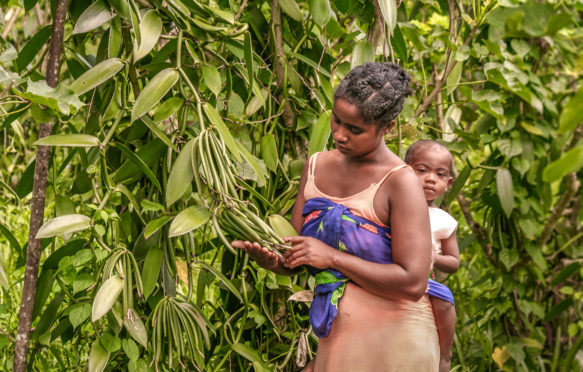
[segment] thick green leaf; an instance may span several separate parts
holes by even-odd
[[[581,268],[581,264],[578,262],[574,262],[566,266],[557,273],[550,282],[550,285],[553,286],[553,287],[563,283],[568,278],[575,273]]]
[[[41,226],[35,238],[38,239],[47,238],[63,234],[68,234],[79,231],[85,230],[91,226],[91,218],[78,214],[70,214],[53,218]]]
[[[514,198],[512,178],[511,174],[509,170],[505,168],[498,168],[496,175],[496,181],[498,197],[506,216],[510,216],[514,207]]]
[[[160,191],[161,187],[156,177],[147,165],[146,160],[141,157],[139,152],[135,153],[122,143],[121,142],[117,142],[113,144],[113,145],[124,153],[125,156],[129,158],[133,163],[139,167],[139,168],[150,180]]]
[[[69,320],[74,329],[76,328],[88,319],[91,314],[91,305],[87,303],[81,303],[72,306],[72,310],[69,313]]]
[[[9,290],[10,286],[10,282],[7,274],[5,270],[1,260],[0,261],[0,285],[7,291]]]
[[[202,73],[203,79],[207,87],[217,96],[218,96],[222,88],[221,77],[216,67],[212,65],[205,64],[201,66]]]
[[[565,133],[574,130],[579,124],[583,123],[583,86],[577,92],[571,99],[563,109],[560,115],[558,133]]]
[[[178,214],[173,220],[169,229],[169,237],[173,237],[185,234],[200,227],[209,221],[211,215],[209,211],[205,206],[198,204],[199,205],[194,205],[187,208]]]
[[[24,70],[33,60],[39,53],[43,46],[48,40],[50,36],[51,32],[51,26],[47,26],[42,28],[32,37],[28,41],[20,51],[15,61],[17,69],[19,72]]]
[[[153,220],[148,223],[144,229],[144,238],[147,239],[157,232],[161,228],[168,222],[173,218],[169,216],[164,216],[157,219]]]
[[[583,167],[583,146],[578,146],[561,155],[561,157],[545,167],[542,175],[545,182],[552,182],[563,178],[566,174],[577,171]]]
[[[147,55],[148,55],[157,43],[162,31],[163,25],[161,20],[154,10],[150,10],[143,15],[139,25],[141,37],[141,42],[137,50],[134,50],[134,63]]]
[[[246,345],[240,343],[236,343],[231,346],[232,350],[245,358],[255,364],[256,363],[260,365],[263,369],[266,366],[260,355],[256,350]]]
[[[106,368],[109,357],[109,353],[101,345],[99,339],[95,340],[90,351],[88,365],[88,372],[101,372]]]
[[[298,5],[295,0],[278,0],[278,2],[280,6],[282,11],[292,18],[294,20],[299,22],[302,21],[303,17],[302,13]]]
[[[124,326],[133,339],[146,348],[148,339],[147,331],[141,319],[135,310],[130,308],[124,317],[123,322]]]
[[[218,113],[213,106],[206,102],[203,106],[205,112],[210,121],[215,127],[218,131],[222,139],[229,150],[234,157],[237,161],[241,161],[241,156],[238,148],[229,130]]]
[[[73,30],[73,34],[85,33],[95,29],[100,26],[107,22],[115,16],[108,7],[106,3],[101,0],[97,0],[92,3],[81,15],[76,22]]]
[[[329,0],[309,0],[309,4],[310,12],[315,23],[322,27],[326,25],[330,19],[331,15],[331,10]]]
[[[455,62],[455,64],[450,74],[447,78],[447,95],[449,95],[453,93],[457,87],[460,81],[463,67],[463,62]]]
[[[193,148],[196,139],[192,139],[183,147],[175,161],[169,174],[166,189],[166,205],[169,207],[182,197],[183,194],[187,191],[191,184],[194,176],[191,160],[191,156]]]
[[[270,226],[272,227],[279,237],[294,236],[299,235],[289,221],[284,217],[278,214],[274,214],[267,217]]]
[[[34,335],[38,338],[42,336],[46,331],[48,331],[56,319],[58,310],[60,306],[63,301],[65,295],[63,292],[59,292],[47,306],[44,310],[42,315],[34,331]]]
[[[155,287],[160,272],[162,260],[162,250],[158,247],[150,247],[147,253],[144,261],[144,265],[142,269],[142,273],[143,293],[145,299],[147,299]]]
[[[401,31],[399,26],[397,24],[392,35],[391,40],[391,44],[397,56],[401,59],[402,63],[406,63],[408,59],[407,47]]]
[[[253,55],[253,47],[251,38],[251,34],[248,32],[245,33],[244,42],[244,51],[246,67],[247,67],[248,78],[251,82],[254,78],[254,75],[253,70],[254,72]]]
[[[142,159],[145,164],[149,164],[154,167],[160,159],[162,153],[167,150],[167,146],[160,140],[156,139],[147,143],[137,151],[136,155]],[[134,181],[140,177],[143,172],[139,166],[132,160],[128,159],[118,168],[113,176],[114,182],[121,183],[132,181]]]
[[[325,111],[320,117],[316,123],[313,127],[311,131],[310,140],[308,148],[308,155],[310,156],[315,153],[325,150],[328,140],[330,133],[330,121],[331,115],[329,111]]]
[[[131,117],[132,122],[143,116],[145,114],[161,101],[162,97],[175,85],[179,78],[179,72],[173,68],[168,68],[160,72],[153,78],[148,83],[140,93],[136,101],[132,110]]]
[[[74,147],[92,147],[101,145],[99,139],[93,136],[84,134],[61,134],[59,135],[50,135],[42,138],[34,142],[33,145],[38,146],[51,146]]]
[[[172,142],[168,137],[165,132],[158,127],[149,117],[145,116],[143,116],[140,120],[151,130],[153,134],[157,137],[165,144],[170,148],[171,148],[175,151],[177,151],[175,146]]]
[[[397,24],[397,11],[396,0],[378,0],[378,4],[388,29],[389,33],[393,34],[392,33],[395,28]]]
[[[375,55],[373,47],[371,43],[365,40],[361,40],[354,47],[351,57],[351,68],[353,69],[356,67],[368,62],[373,62]]]
[[[183,106],[185,100],[181,97],[175,96],[166,100],[161,104],[157,108],[153,117],[154,122],[159,122],[165,120],[177,112],[179,108]]]
[[[271,134],[267,134],[261,138],[261,156],[265,163],[268,169],[272,171],[272,172],[276,172],[277,168],[278,160],[278,154],[276,142],[274,136]]]
[[[26,92],[16,92],[17,95],[33,103],[37,103],[45,106],[57,112],[67,115],[78,112],[76,111],[84,105],[75,94],[68,88],[62,85],[58,85],[57,88],[53,88],[48,85],[45,80],[41,80],[35,82],[29,79],[27,82],[27,87]]]
[[[124,286],[124,280],[117,275],[109,278],[105,281],[99,289],[93,301],[91,319],[93,323],[105,315],[111,308],[117,299]]]
[[[118,58],[111,58],[99,63],[88,70],[76,79],[69,87],[75,94],[80,95],[100,85],[109,80],[119,72],[124,66],[124,62]]]
[[[233,284],[227,277],[216,268],[201,261],[198,261],[198,265],[199,264],[204,268],[210,272],[224,285],[243,303],[243,299],[240,294],[236,287]]]
[[[449,205],[456,197],[462,189],[471,172],[471,168],[467,165],[459,174],[453,183],[451,188],[447,194],[447,204]]]

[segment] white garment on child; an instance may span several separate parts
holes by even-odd
[[[436,253],[440,254],[442,253],[441,246],[441,241],[450,237],[457,227],[458,223],[452,216],[443,210],[439,208],[433,207],[429,207],[429,212],[433,249]]]

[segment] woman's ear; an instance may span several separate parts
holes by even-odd
[[[384,128],[384,132],[385,136],[387,134],[394,128],[395,124],[395,120],[393,120],[387,124]]]

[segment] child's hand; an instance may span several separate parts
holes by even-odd
[[[283,254],[286,261],[285,265],[292,269],[302,265],[309,265],[316,268],[325,269],[330,267],[330,264],[332,255],[339,251],[327,245],[316,238],[304,236],[292,236],[283,238],[285,242],[291,242],[293,247]]]
[[[235,248],[241,249],[244,251],[252,258],[256,261],[259,266],[272,271],[276,271],[281,264],[278,256],[267,248],[263,247],[257,242],[252,243],[248,241],[235,240],[230,244]]]

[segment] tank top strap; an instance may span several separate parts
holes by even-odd
[[[316,165],[316,161],[318,153],[316,151],[309,159],[309,167],[308,176],[312,178],[314,177],[314,174]]]
[[[404,164],[397,166],[388,171],[387,174],[375,185],[378,187],[392,174],[399,170],[406,168],[410,168],[411,167],[407,164]]]

